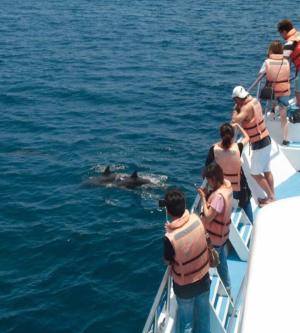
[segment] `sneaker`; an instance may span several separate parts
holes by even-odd
[[[282,145],[289,145],[290,142],[287,140],[283,140],[282,143]]]

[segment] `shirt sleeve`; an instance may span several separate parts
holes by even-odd
[[[217,193],[213,198],[210,204],[213,209],[218,213],[222,213],[225,205],[223,196],[221,194]]]
[[[164,237],[164,259],[168,261],[172,261],[175,255],[175,252],[173,247],[170,241],[167,237]]]

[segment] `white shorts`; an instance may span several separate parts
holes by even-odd
[[[265,172],[270,172],[270,168],[271,150],[271,144],[269,144],[269,145],[263,148],[255,150],[252,150],[251,161],[251,174],[253,175],[257,175],[261,174]]]

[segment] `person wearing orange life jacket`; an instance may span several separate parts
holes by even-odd
[[[279,22],[277,26],[278,31],[282,37],[286,40],[283,50],[283,55],[292,61],[295,67],[296,76],[295,83],[295,93],[297,105],[300,107],[300,32],[295,29],[292,22],[288,19],[284,19]]]
[[[232,122],[241,124],[247,133],[250,139],[250,144],[252,152],[251,157],[251,166],[250,170],[252,175],[260,187],[263,189],[267,196],[264,198],[258,198],[259,205],[262,206],[275,200],[274,185],[273,175],[270,168],[271,144],[270,136],[263,117],[261,104],[257,99],[252,97],[242,86],[236,86],[233,90],[232,97],[235,102],[235,109],[232,114]]]
[[[239,207],[243,208],[251,223],[253,223],[253,213],[250,198],[251,200],[251,191],[249,187],[245,176],[241,167],[241,162],[240,158],[245,144],[249,143],[249,137],[244,129],[237,123],[232,125],[228,123],[224,123],[220,128],[220,133],[221,141],[210,147],[205,164],[206,166],[214,161],[221,166],[225,178],[230,181],[233,189],[233,198],[239,201]],[[235,128],[239,129],[243,136],[242,140],[236,144],[234,141],[234,130]]]
[[[290,88],[290,66],[288,60],[284,58],[283,53],[283,47],[279,40],[274,40],[270,45],[268,51],[268,59],[265,60],[259,72],[259,77],[263,78],[262,77],[266,75],[266,83],[272,86],[274,92],[275,98],[275,104],[277,104],[279,109],[283,138],[282,145],[289,145],[288,135],[287,108],[289,104]]]
[[[230,181],[224,179],[222,168],[217,163],[213,162],[204,169],[203,176],[212,190],[212,192],[208,193],[200,187],[197,191],[202,200],[203,211],[201,219],[213,245],[219,254],[220,263],[217,267],[218,272],[223,283],[229,294],[231,293],[231,285],[227,262],[227,257],[225,249],[225,244],[229,237],[230,228],[233,197],[232,187]]]
[[[164,203],[168,214],[171,218],[171,222],[165,225],[166,232],[164,240],[164,258],[171,266],[171,272],[173,280],[173,287],[178,306],[176,320],[176,332],[189,332],[210,333],[210,317],[209,294],[210,287],[208,250],[204,227],[198,215],[189,213],[187,209],[184,194],[180,191],[175,189],[166,193]]]

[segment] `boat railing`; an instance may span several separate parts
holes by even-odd
[[[144,327],[142,333],[158,333],[163,331],[163,329],[167,323],[170,311],[170,295],[172,287],[172,281],[170,273],[170,267],[169,265],[165,272],[159,288],[150,311]],[[199,195],[197,194],[195,198],[194,202],[191,208],[191,213],[196,213],[200,210],[201,204],[201,200]],[[160,316],[163,312],[165,315],[163,319],[160,318]]]
[[[247,284],[246,279],[247,281],[247,275],[245,275],[240,286],[238,294],[234,303],[234,307],[232,311],[228,325],[227,332],[230,333],[236,332],[240,332],[240,330],[243,318],[244,301],[245,297],[246,288]]]
[[[170,266],[168,266],[165,272],[161,283],[155,298],[142,333],[157,333],[162,332],[167,322],[169,316],[170,308],[170,295],[172,284],[170,273]],[[161,320],[160,316],[163,311],[165,313],[165,317]]]
[[[200,194],[197,194],[194,200],[194,202],[191,208],[191,213],[197,213],[197,211],[200,211],[201,205],[201,199],[199,195]]]

